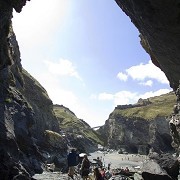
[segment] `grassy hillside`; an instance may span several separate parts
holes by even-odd
[[[121,109],[117,108],[111,113],[111,116],[116,116],[120,115],[126,117],[135,117],[142,118],[148,120],[155,119],[153,118],[160,117],[165,117],[171,115],[171,114],[173,111],[173,107],[176,102],[176,97],[174,94],[174,92],[170,92],[170,93],[159,96],[149,98],[146,100],[142,100],[141,103],[144,101],[148,101],[148,104],[140,106],[141,107],[133,107],[125,109]],[[137,104],[138,106],[138,103]]]
[[[91,128],[86,122],[82,120],[77,118],[75,114],[67,108],[61,105],[54,105],[53,107],[55,114],[58,119],[59,125],[61,129],[67,132],[72,133],[78,135],[82,135],[82,136],[91,140],[99,144],[103,144],[102,138],[100,136],[97,132],[92,129]]]

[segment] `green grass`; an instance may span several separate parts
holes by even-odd
[[[53,131],[47,130],[45,130],[45,134],[47,138],[48,136],[48,139],[52,142],[57,142],[63,139],[61,135]]]
[[[92,140],[93,141],[97,142],[99,144],[103,145],[104,143],[102,139],[98,133],[93,130],[85,129],[83,132],[84,136]]]
[[[7,103],[11,103],[12,101],[12,99],[10,98],[6,98],[5,101]]]
[[[176,97],[172,91],[171,93],[170,93],[163,95],[150,98],[149,97],[149,102],[150,100],[151,104],[144,106],[131,108],[125,109],[115,109],[113,113],[112,112],[112,116],[122,116],[131,118],[133,117],[142,118],[147,120],[151,120],[157,117],[165,117],[171,115],[171,114],[173,111],[173,106],[175,105],[176,101]]]
[[[84,137],[89,139],[97,143],[102,144],[103,144],[102,138],[100,136],[97,132],[92,129],[91,128],[86,122],[82,120],[77,118],[75,114],[69,110],[69,109],[62,106],[56,105],[55,104],[53,108],[55,113],[55,114],[59,122],[59,124],[60,128],[64,130],[73,129],[73,133],[79,135],[83,135]]]

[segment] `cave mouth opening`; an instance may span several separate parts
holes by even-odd
[[[171,144],[172,144],[172,138],[169,134],[165,133],[161,135],[161,138],[163,142],[166,146],[164,146],[164,151],[174,151],[174,149]]]

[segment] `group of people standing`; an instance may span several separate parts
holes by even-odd
[[[79,155],[76,151],[75,149],[72,149],[68,155],[67,157],[68,167],[68,176],[72,178],[72,180],[75,172],[75,166],[78,166],[80,171],[81,176],[83,180],[87,180],[89,177],[91,162],[89,160],[87,155],[85,153],[82,158]],[[102,166],[102,163],[100,159],[98,157],[97,159],[97,164],[98,166],[93,169],[94,175],[94,180],[105,180],[105,170]]]

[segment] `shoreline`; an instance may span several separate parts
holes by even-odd
[[[98,152],[90,153],[90,156],[88,156],[89,160],[92,161],[98,157],[100,157],[103,163],[103,166],[104,164],[106,169],[109,162],[110,164],[111,162],[111,168],[113,169],[120,168],[124,167],[122,168],[128,167],[130,170],[135,171],[134,167],[140,167],[143,162],[144,161],[149,160],[148,156],[147,155],[131,154],[118,154],[117,150],[111,153],[108,153],[104,154],[104,153],[100,151],[96,151]]]

